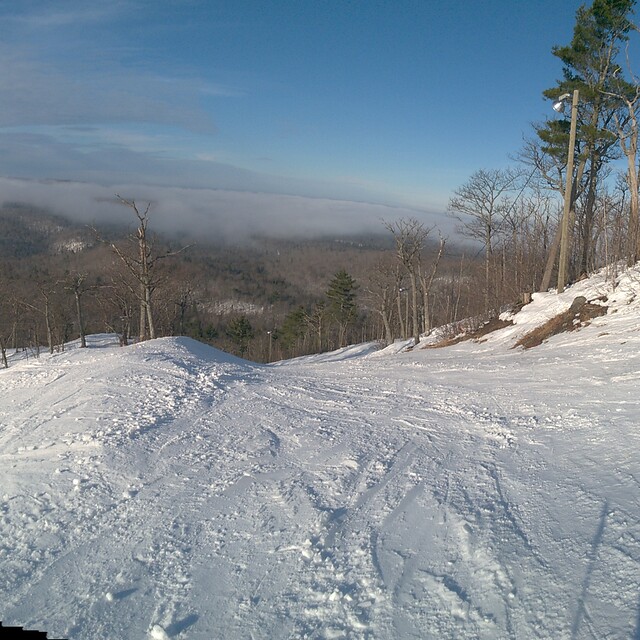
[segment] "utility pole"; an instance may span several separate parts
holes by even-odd
[[[571,220],[573,193],[573,170],[576,132],[577,112],[579,97],[579,91],[574,89],[572,101],[571,122],[566,173],[566,183],[564,195],[563,217],[554,237],[549,253],[540,288],[540,292],[545,292],[549,289],[553,269],[559,249],[560,253],[558,276],[557,293],[562,293],[566,284],[568,265],[570,233],[572,229]],[[564,111],[565,99],[572,97],[566,92],[553,105],[553,109],[557,112]]]

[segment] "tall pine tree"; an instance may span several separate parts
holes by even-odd
[[[357,284],[350,274],[345,270],[341,269],[334,276],[329,285],[326,295],[329,301],[328,308],[329,314],[336,324],[338,329],[338,347],[346,346],[346,340],[348,327],[357,317],[356,293],[358,288]]]
[[[636,0],[595,0],[590,7],[582,6],[577,10],[573,37],[569,45],[553,47],[552,53],[563,63],[563,76],[556,85],[542,92],[546,98],[556,100],[559,95],[578,89],[580,93],[575,154],[577,159],[574,175],[570,177],[573,186],[572,216],[577,216],[580,242],[577,270],[586,274],[590,267],[594,226],[596,197],[606,163],[618,154],[614,118],[619,103],[608,93],[616,83],[615,76],[618,65],[616,61],[631,26],[629,18]],[[566,167],[569,139],[569,119],[550,119],[536,129],[545,153],[552,159],[560,172]],[[566,177],[560,184],[564,190]],[[581,206],[575,207],[578,199]]]

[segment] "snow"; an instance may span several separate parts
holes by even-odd
[[[0,377],[0,618],[6,624],[48,631],[50,637],[76,639],[371,638],[640,638],[640,441],[637,391],[640,367],[640,271],[622,274],[614,289],[603,273],[560,294],[539,294],[513,318],[515,324],[475,342],[463,342],[449,348],[403,350],[406,344],[375,352],[370,344],[270,365],[255,365],[185,338],[161,339],[120,349],[114,336],[90,336],[88,350],[71,343],[63,353],[26,359],[15,353]],[[567,308],[578,294],[592,300],[607,294],[608,314],[532,349],[512,348],[519,336]]]

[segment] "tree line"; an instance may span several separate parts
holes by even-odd
[[[387,343],[397,338],[410,339],[471,309],[471,276],[473,260],[463,258],[464,268],[459,271],[456,252],[444,255],[445,240],[429,241],[432,232],[416,220],[401,220],[381,225],[381,233],[392,233],[365,246],[344,240],[338,243],[306,242],[299,246],[266,244],[262,249],[185,246],[175,247],[152,232],[152,205],[122,198],[118,201],[132,211],[135,228],[125,232],[90,227],[80,238],[64,228],[58,236],[75,251],[59,252],[46,245],[46,234],[26,241],[35,226],[56,228],[56,221],[38,214],[32,218],[10,209],[0,221],[9,220],[19,241],[15,255],[0,254],[0,350],[4,367],[8,365],[7,352],[22,349],[37,357],[43,349],[53,354],[74,338],[85,348],[87,333],[116,333],[121,345],[161,336],[186,335],[254,360],[267,361],[334,349],[355,342],[377,340]],[[442,261],[444,267],[436,278],[437,267]],[[15,219],[23,219],[22,233]]]

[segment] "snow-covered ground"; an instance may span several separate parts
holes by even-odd
[[[162,339],[121,349],[110,336],[93,336],[86,351],[71,345],[64,353],[14,361],[0,373],[0,620],[50,632],[48,637],[90,640],[332,638],[501,639],[640,638],[640,295],[640,272],[623,277],[614,293],[601,277],[573,286],[561,296],[539,295],[515,317],[516,323],[479,343],[465,342],[449,348],[374,352],[367,346],[265,366],[250,364],[185,338]],[[566,308],[577,294],[593,298],[608,292],[609,313],[576,332],[560,335],[529,351],[511,348],[519,335]]]

